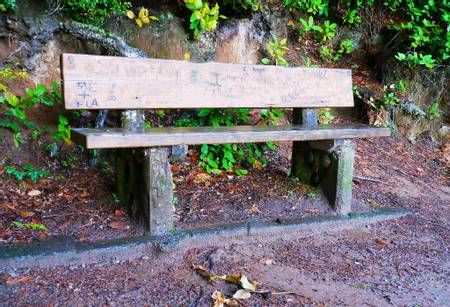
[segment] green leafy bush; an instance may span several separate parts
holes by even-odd
[[[271,143],[264,143],[252,144],[215,144],[209,145],[205,144],[200,147],[199,166],[203,168],[209,173],[220,173],[223,171],[233,171],[238,175],[243,175],[247,173],[245,167],[252,167],[260,168],[267,163],[264,153],[267,149],[273,149],[276,147]],[[249,124],[251,119],[251,109],[247,108],[231,109],[213,109],[205,108],[187,118],[178,119],[175,123],[176,126],[211,126],[215,127],[224,126],[232,126]],[[283,115],[282,111],[274,109],[262,109],[260,112],[260,120],[267,124],[274,123]]]
[[[284,3],[285,6],[291,9],[297,9],[306,13],[308,13],[314,15],[318,14],[319,15],[323,15],[327,16],[328,14],[328,0],[285,0]]]
[[[16,0],[0,0],[0,12],[5,12],[9,10],[11,11],[15,11],[17,9],[17,5]]]
[[[358,26],[361,22],[365,8],[376,5],[385,7],[391,12],[385,16],[390,20],[388,27],[394,31],[392,38],[395,42],[391,44],[396,52],[395,58],[406,63],[412,67],[420,65],[432,69],[441,65],[447,65],[450,54],[450,2],[446,0],[439,1],[429,0],[386,0],[382,1],[368,0],[349,0],[339,1],[317,0],[285,0],[284,5],[291,10],[297,11],[303,15],[310,16],[306,19],[300,18],[299,21],[301,25],[300,33],[306,33],[313,31],[316,40],[324,42],[333,38],[339,26],[347,25]],[[347,49],[342,50],[343,45],[334,47],[329,44],[322,51],[321,57],[327,61],[340,59],[339,54],[349,53]],[[333,57],[334,49],[338,49],[338,58]],[[322,35],[317,35],[318,31]]]
[[[31,179],[34,183],[35,182],[41,178],[48,177],[49,175],[48,171],[35,169],[33,165],[31,164],[26,164],[22,167],[23,171],[18,169],[13,166],[7,166],[6,169],[6,173],[11,176],[13,176],[16,180],[21,181],[27,178]]]
[[[441,112],[439,110],[439,104],[435,102],[436,103],[431,104],[429,108],[428,107],[427,115],[428,119],[433,120],[433,119],[441,117]]]
[[[41,84],[36,84],[34,88],[26,88],[25,91],[26,95],[19,97],[9,91],[7,83],[13,81],[23,80],[27,78],[27,73],[23,71],[15,71],[7,68],[5,69],[0,69],[0,127],[6,128],[12,131],[14,135],[13,140],[16,147],[19,147],[24,141],[21,132],[21,126],[32,130],[32,135],[36,137],[40,135],[41,132],[34,122],[27,119],[26,110],[34,107],[35,105],[39,104],[47,106],[53,106],[57,103],[61,103],[61,95],[59,85],[55,82],[53,82],[50,90]]]
[[[226,5],[231,6],[234,10],[238,10],[239,8],[243,8],[244,10],[251,9],[251,10],[256,12],[261,10],[261,0],[225,0],[222,2]]]
[[[399,40],[396,58],[401,61],[405,61],[411,66],[422,65],[431,69],[442,63],[447,62],[450,56],[450,3],[448,0],[438,1],[431,0],[427,1],[421,0],[385,0],[384,5],[390,9],[394,16],[398,16],[398,21],[393,21],[391,25],[391,29],[407,34],[403,36],[399,35]]]
[[[65,5],[65,9],[69,17],[77,21],[84,23],[95,25],[100,25],[104,23],[105,19],[109,17],[113,14],[120,15],[125,15],[127,11],[131,8],[131,3],[127,1],[115,0],[64,0]]]
[[[193,30],[194,38],[198,39],[203,31],[211,31],[215,30],[217,26],[217,22],[219,18],[227,18],[224,16],[219,14],[219,5],[216,3],[211,9],[208,2],[205,2],[201,0],[185,0],[186,7],[192,11],[190,18],[190,29]]]
[[[271,58],[272,59],[264,58],[262,59],[262,63],[266,65],[273,63],[278,66],[289,66],[289,64],[285,58],[286,53],[289,49],[286,46],[287,40],[288,39],[284,38],[280,40],[275,36],[273,36],[272,40],[268,43],[267,48],[268,51]]]
[[[72,144],[71,137],[71,128],[68,121],[67,117],[61,115],[57,118],[59,122],[57,128],[57,132],[53,134],[54,139],[57,140],[62,140],[68,144]]]

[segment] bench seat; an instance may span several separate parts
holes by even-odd
[[[85,146],[89,149],[107,148],[150,147],[181,145],[212,144],[261,142],[272,141],[305,141],[377,137],[390,136],[390,128],[379,128],[362,124],[354,124],[352,125],[328,126],[304,126],[300,125],[288,126],[245,126],[223,127],[173,127],[147,128],[143,130],[133,131],[122,128],[115,128],[97,129],[85,128],[73,129],[73,135],[72,137],[77,144]]]

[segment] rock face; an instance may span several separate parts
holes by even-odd
[[[437,132],[440,126],[438,122],[427,119],[427,111],[433,103],[438,103],[443,112],[442,116],[445,118],[450,118],[450,71],[447,69],[438,69],[433,71],[424,68],[422,69],[418,68],[413,71],[401,66],[397,61],[388,61],[381,65],[380,70],[384,84],[403,82],[408,95],[404,101],[409,103],[400,106],[404,112],[398,113],[395,120],[396,123],[409,140],[413,141],[423,133],[431,131],[433,135],[437,136]]]
[[[200,62],[209,61],[257,64],[266,50],[266,45],[272,35],[286,36],[286,21],[284,17],[261,13],[247,19],[240,19],[232,18],[221,21],[218,29],[214,33],[207,32],[202,35],[199,40],[193,40],[187,32],[181,18],[170,14],[160,14],[160,20],[140,28],[131,20],[124,18],[112,21],[104,26],[110,31],[124,38],[128,44],[141,50],[152,58],[173,59],[183,60],[188,53],[191,61]],[[56,14],[48,14],[45,3],[26,0],[22,0],[19,4],[20,11],[14,16],[0,16],[0,66],[12,65],[18,63],[30,73],[30,83],[19,85],[14,91],[19,94],[23,94],[23,88],[28,87],[35,83],[41,83],[49,87],[51,81],[60,80],[60,53],[108,54],[108,50],[92,41],[80,39],[68,33],[61,18]],[[38,125],[55,125],[57,116],[65,110],[61,108],[55,112],[34,112],[35,120]]]

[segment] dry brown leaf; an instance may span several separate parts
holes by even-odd
[[[263,167],[262,163],[256,160],[254,160],[253,163],[252,163],[255,168],[261,170]]]
[[[121,209],[116,209],[114,213],[115,216],[117,217],[121,217],[126,216],[126,213]]]
[[[367,201],[371,207],[376,208],[380,208],[382,205],[378,202],[374,200],[370,199],[367,199]]]
[[[245,290],[241,289],[237,291],[233,296],[234,299],[243,300],[245,300],[251,298],[251,293]]]
[[[225,298],[223,293],[217,290],[215,290],[211,297],[214,299],[214,307],[222,307],[224,306]]]
[[[234,299],[230,298],[231,299],[225,299],[224,301],[225,305],[232,306],[236,306],[240,304]]]
[[[235,274],[226,275],[226,279],[225,280],[231,283],[233,283],[245,290],[253,291],[256,290],[257,286],[259,285],[257,282],[251,281],[243,274],[241,273],[237,275]]]
[[[200,275],[205,277],[212,281],[223,280],[227,279],[226,278],[226,275],[218,275],[210,272],[204,267],[200,265],[193,265],[193,269]]]
[[[27,196],[35,197],[33,196],[38,196],[42,193],[38,190],[32,190],[27,193],[29,195]]]
[[[8,278],[6,282],[7,285],[15,285],[17,284],[29,282],[32,278],[30,275],[25,275],[23,276],[22,276],[14,278]]]
[[[129,224],[126,222],[119,221],[115,221],[108,225],[110,228],[115,229],[126,230],[130,228]]]
[[[227,187],[227,190],[231,191],[234,190],[240,190],[244,187],[240,184],[235,184],[237,185],[231,185]]]
[[[35,212],[25,210],[24,211],[20,211],[19,215],[20,215],[21,218],[25,219],[35,214],[33,213]]]
[[[232,306],[236,306],[240,304],[236,301],[237,300],[231,298],[227,299],[221,291],[215,290],[211,297],[214,299],[214,307],[222,307],[225,305]]]
[[[374,241],[378,244],[382,245],[386,247],[388,246],[388,244],[385,240],[381,239],[377,239]]]
[[[196,178],[202,181],[207,181],[211,179],[212,178],[211,175],[204,173],[198,173],[196,176]]]
[[[260,263],[263,264],[267,265],[271,265],[273,264],[273,260],[272,259],[268,259],[262,258],[264,259],[261,259]]]
[[[262,212],[255,206],[252,206],[250,209],[251,212],[255,214],[258,214]]]
[[[1,203],[0,206],[0,208],[8,209],[9,210],[14,211],[12,212],[19,210],[12,205],[8,203]]]

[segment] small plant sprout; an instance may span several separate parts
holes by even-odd
[[[435,103],[431,104],[429,108],[428,107],[427,117],[431,120],[436,119],[434,118],[439,118],[441,115],[440,111],[437,109],[439,109],[439,105],[436,101]]]
[[[275,36],[274,36],[267,46],[267,49],[271,58],[272,59],[264,58],[261,60],[263,64],[268,65],[274,62],[276,66],[289,66],[289,64],[285,58],[284,57],[286,53],[289,49],[286,46],[287,40],[288,39],[284,38],[280,40]]]

